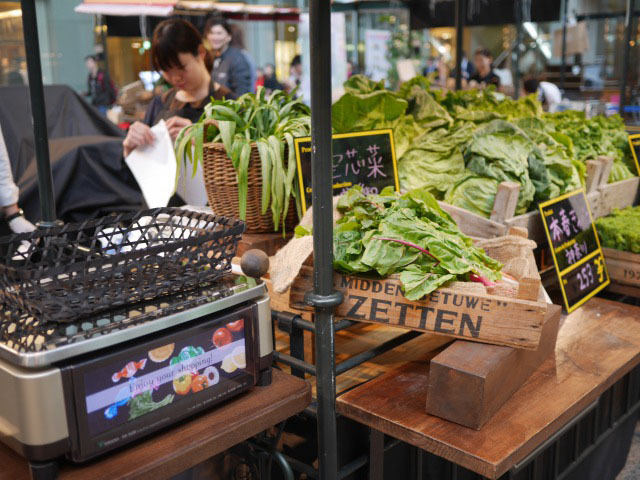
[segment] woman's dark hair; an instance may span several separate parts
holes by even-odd
[[[523,86],[525,91],[529,94],[531,94],[537,92],[540,84],[539,80],[535,78],[529,78],[523,82]]]
[[[218,25],[223,27],[233,39],[234,33],[231,26],[224,17],[217,16],[213,16],[208,19],[205,24],[204,31],[205,37],[210,31],[213,27]]]
[[[213,55],[204,45],[202,37],[196,28],[190,23],[184,20],[176,18],[161,21],[156,27],[154,31],[151,52],[151,56],[152,62],[155,68],[165,71],[175,67],[181,68],[182,66],[178,56],[181,53],[189,53],[197,57],[199,54],[199,47],[203,46],[206,52],[204,60],[205,66],[209,72],[213,67]]]
[[[301,57],[298,53],[298,55],[295,55],[290,64],[290,67],[294,67],[301,64]]]
[[[490,51],[486,48],[480,47],[475,51],[474,55],[480,55],[489,58],[493,58],[493,56]]]

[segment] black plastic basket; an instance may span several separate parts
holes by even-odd
[[[231,260],[235,256],[238,242],[245,228],[244,222],[208,214],[172,208],[159,208],[132,213],[107,216],[99,219],[0,238],[0,293],[5,304],[26,311],[40,320],[62,322],[68,322],[100,311],[173,293],[215,280],[231,267]]]

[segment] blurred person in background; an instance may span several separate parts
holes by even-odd
[[[269,94],[275,90],[282,90],[283,86],[278,80],[276,76],[275,70],[275,66],[272,64],[267,64],[263,67],[264,75],[264,87],[267,93]]]
[[[551,82],[541,81],[536,78],[529,78],[523,82],[524,91],[527,95],[536,94],[538,100],[542,103],[544,110],[551,112],[555,111],[558,105],[562,100],[562,94],[559,88]]]
[[[250,80],[253,87],[251,91],[255,93],[258,74],[257,73],[257,67],[254,60],[247,50],[244,38],[244,31],[240,26],[234,23],[235,24],[229,24],[232,34],[232,39],[230,45],[240,50],[250,67]]]
[[[35,226],[25,218],[23,212],[18,206],[19,189],[14,182],[9,157],[2,133],[0,128],[0,212],[4,213],[4,218],[13,233],[23,233],[35,230]]]
[[[144,122],[136,122],[132,124],[123,143],[125,157],[137,147],[152,144],[155,140],[150,127],[164,119],[173,142],[184,127],[198,121],[211,97],[216,99],[235,98],[234,94],[225,86],[213,80],[210,73],[213,65],[213,53],[205,47],[203,39],[197,29],[190,23],[182,19],[172,18],[159,23],[154,31],[151,52],[151,57],[154,68],[158,69],[163,77],[172,87],[161,95],[154,98],[147,109]]]
[[[106,115],[107,109],[116,102],[117,92],[114,85],[107,72],[99,68],[98,64],[97,57],[93,55],[88,55],[85,59],[85,64],[89,73],[88,74],[87,83],[88,89],[85,95],[90,97],[91,104],[97,108],[103,115]]]
[[[256,78],[255,89],[257,92],[257,88],[260,86],[264,87],[265,78],[264,74],[264,70],[260,68],[258,68],[256,72]]]
[[[492,61],[493,63],[493,57],[489,50],[485,48],[478,48],[474,55],[474,61],[475,73],[471,75],[468,84],[470,88],[484,88],[492,85],[499,89],[500,87],[500,79],[496,73],[493,70]]]
[[[290,75],[287,81],[286,90],[289,92],[300,86],[302,80],[303,70],[301,59],[301,55],[296,55],[292,60],[290,66]]]
[[[211,74],[213,81],[227,88],[231,93],[226,97],[234,99],[245,93],[252,92],[255,84],[255,78],[252,83],[252,69],[245,56],[239,48],[232,46],[233,32],[227,21],[220,17],[211,17],[205,24],[204,34],[212,49],[215,57]]]

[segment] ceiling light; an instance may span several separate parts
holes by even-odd
[[[2,12],[0,12],[0,19],[14,18],[21,17],[22,15],[21,9],[13,9],[15,10],[10,10]]]

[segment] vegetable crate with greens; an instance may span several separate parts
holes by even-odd
[[[176,156],[178,161],[187,160],[192,164],[194,175],[198,163],[202,164],[209,203],[216,214],[246,220],[248,233],[264,233],[287,229],[291,230],[300,211],[299,195],[295,181],[296,165],[294,146],[294,137],[310,135],[310,112],[308,107],[292,95],[276,90],[267,99],[264,89],[259,87],[257,94],[246,94],[235,100],[213,100],[207,105],[199,122],[185,128],[176,139]]]
[[[582,112],[545,113],[534,95],[514,100],[492,90],[444,92],[430,88],[429,79],[417,77],[402,85],[398,91],[385,90],[383,82],[376,83],[360,75],[353,75],[345,84],[345,93],[333,106],[332,122],[336,133],[379,128],[393,128],[401,187],[404,191],[416,188],[427,188],[438,200],[473,213],[480,219],[489,219],[497,206],[496,197],[501,182],[514,182],[520,185],[513,217],[537,211],[537,203],[586,186],[587,162],[606,155],[614,160],[605,183],[631,179],[636,173],[623,122],[619,116],[586,118]],[[535,236],[535,231],[529,231],[533,238],[541,242],[545,237]],[[489,222],[476,220],[475,224],[490,226]],[[510,215],[501,215],[505,220]]]
[[[342,216],[336,223],[334,231],[334,286],[345,294],[345,300],[336,310],[336,316],[367,322],[379,323],[475,341],[535,350],[538,344],[547,306],[540,296],[541,286],[533,255],[534,242],[527,239],[525,231],[514,229],[509,235],[496,239],[483,240],[475,244],[472,239],[462,234],[450,215],[440,208],[435,198],[425,189],[415,189],[402,195],[387,187],[378,195],[364,195],[360,187],[354,187],[338,200],[337,209]],[[303,296],[312,286],[312,268],[305,264],[291,286],[290,307],[307,310]],[[297,228],[296,235],[312,234],[303,228]]]
[[[613,210],[611,215],[596,220],[596,226],[600,239],[605,260],[611,283],[608,289],[613,292],[640,297],[640,206]]]

